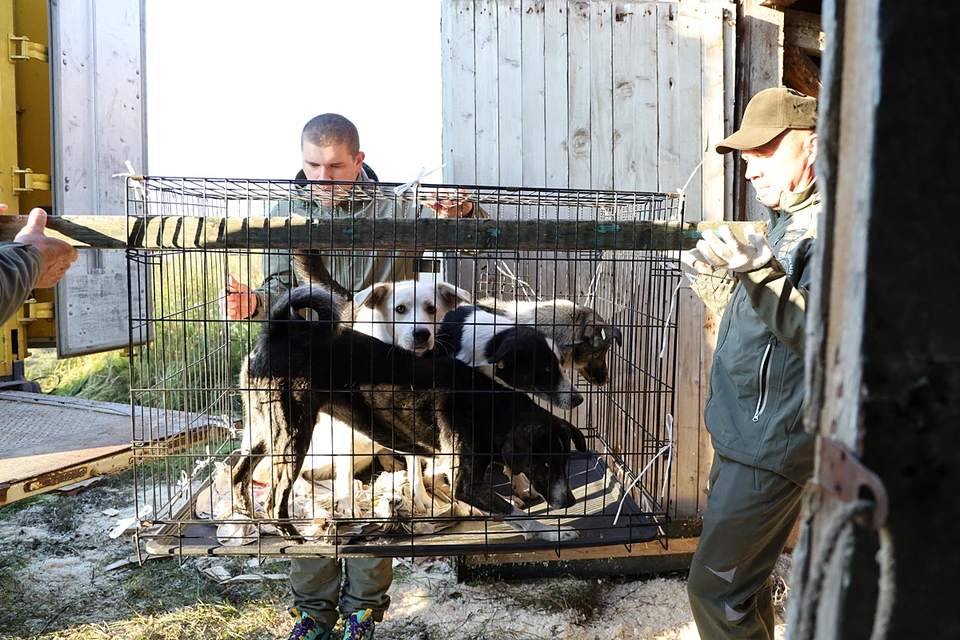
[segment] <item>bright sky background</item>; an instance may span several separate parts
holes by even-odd
[[[301,164],[299,138],[303,125],[313,116],[327,112],[340,113],[356,123],[367,162],[384,181],[403,182],[414,178],[424,165],[428,170],[441,165],[440,0],[395,1],[391,0],[146,0],[146,95],[149,173],[166,176],[293,179]]]

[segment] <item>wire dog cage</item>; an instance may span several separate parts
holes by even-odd
[[[138,528],[148,553],[174,555],[455,555],[627,544],[666,539],[677,345],[676,292],[680,278],[678,255],[684,234],[682,194],[442,185],[137,177],[128,181],[131,377]],[[199,442],[164,448],[169,415],[179,412],[210,425]],[[257,291],[257,310],[228,321],[225,293],[244,292],[244,284]],[[427,205],[440,200],[471,217],[439,219]],[[324,308],[305,313],[286,289],[294,287]],[[491,358],[492,342],[512,329],[515,340]],[[524,349],[542,340],[552,350],[528,360]],[[346,303],[322,316],[333,290]],[[461,333],[450,333],[452,315],[440,316],[457,307]],[[417,319],[403,316],[425,310],[435,316]],[[292,482],[287,501],[278,480]],[[249,484],[235,484],[246,467]],[[298,316],[278,313],[292,305]],[[569,486],[569,500],[557,487]]]

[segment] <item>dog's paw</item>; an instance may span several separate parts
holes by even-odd
[[[430,513],[431,509],[427,501],[419,497],[411,498],[411,503],[414,514],[419,514]]]
[[[526,508],[526,504],[523,498],[515,494],[512,494],[507,497],[508,502],[515,507],[522,510]]]
[[[574,540],[582,538],[582,535],[574,528],[567,526],[562,526],[558,528],[553,527],[546,529],[526,532],[524,536],[526,540],[537,540],[553,542],[558,542]]]
[[[289,542],[295,544],[302,544],[306,541],[296,528],[291,523],[277,523],[277,528],[280,534]]]
[[[355,516],[352,499],[349,497],[337,500],[334,509],[334,518],[351,518]]]

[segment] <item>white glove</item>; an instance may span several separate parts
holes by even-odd
[[[728,225],[719,228],[719,233],[705,232],[703,237],[690,252],[694,259],[707,264],[714,268],[721,268],[740,273],[754,271],[767,265],[774,257],[773,249],[764,236],[756,230],[753,225],[747,225],[743,230],[748,243],[742,242],[735,237]]]

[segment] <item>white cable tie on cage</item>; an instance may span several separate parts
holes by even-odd
[[[153,514],[153,507],[147,503],[141,507],[136,516],[121,519],[116,522],[114,526],[108,534],[111,539],[118,538],[133,527],[137,529],[142,528],[147,517]]]
[[[633,488],[642,478],[646,472],[663,453],[668,453],[668,466],[665,475],[664,486],[661,501],[665,492],[665,487],[669,477],[669,464],[672,459],[672,448],[673,444],[672,433],[673,418],[671,414],[667,414],[667,418],[665,421],[667,429],[668,441],[649,461],[625,490],[619,504],[613,523],[614,527],[617,524],[624,502]]]
[[[182,492],[189,483],[190,479],[188,474],[187,474],[186,470],[181,469],[179,475],[176,485],[178,493]]]
[[[426,171],[425,167],[422,167],[417,177],[413,180],[398,186],[393,189],[394,196],[400,196],[419,185],[423,178],[443,168],[446,163],[445,163],[429,171]]]
[[[665,497],[667,487],[669,480],[670,471],[672,467],[672,461],[673,429],[674,419],[672,414],[667,413],[665,420],[665,425],[667,430],[668,444],[669,449],[668,453],[666,469],[664,476],[664,481],[661,490],[660,498],[662,503]]]
[[[125,166],[128,172],[124,172],[112,174],[112,177],[117,178],[125,178],[137,177],[141,175],[135,169],[131,161],[126,159]],[[145,197],[145,188],[141,180],[138,180],[133,183],[135,188],[139,193],[141,197]]]
[[[671,302],[667,317],[666,316],[661,347],[659,352],[658,359],[663,359],[665,351],[667,345],[668,333],[666,329],[666,324],[669,324],[673,316],[680,289],[682,285],[682,278],[677,284],[671,297]]]

